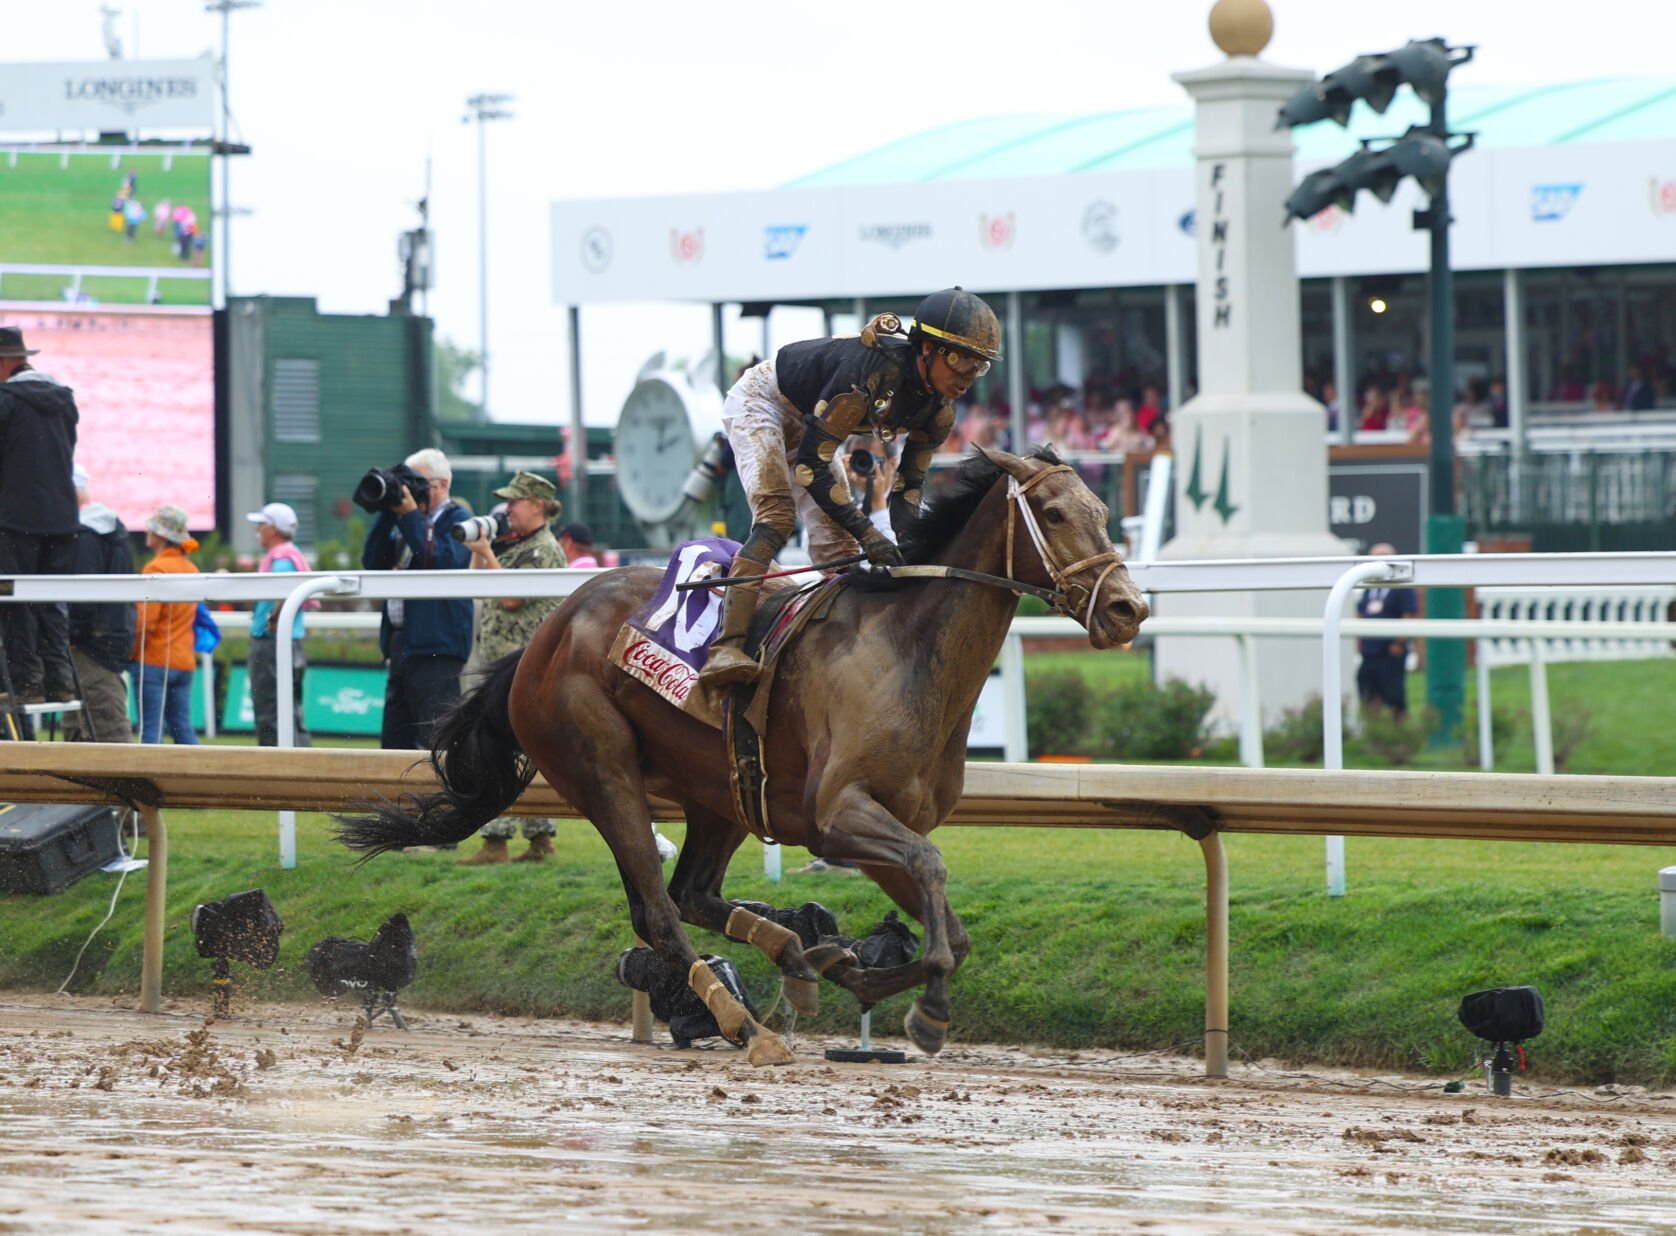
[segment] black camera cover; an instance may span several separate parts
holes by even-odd
[[[416,503],[423,507],[428,502],[430,493],[430,479],[403,462],[388,469],[372,468],[362,477],[353,495],[355,503],[370,512],[393,511],[401,503],[401,489],[405,485]]]
[[[1460,1003],[1458,1016],[1463,1025],[1477,1037],[1494,1043],[1527,1041],[1540,1035],[1544,1024],[1543,1002],[1538,990],[1530,985],[1481,991],[1465,996]]]

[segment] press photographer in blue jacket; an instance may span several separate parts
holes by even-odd
[[[460,674],[472,649],[473,609],[470,598],[439,600],[399,599],[386,602],[380,629],[380,647],[389,663],[380,745],[387,749],[427,749],[434,720],[458,698]],[[469,513],[450,498],[451,467],[442,451],[428,447],[409,456],[401,468],[371,471],[356,492],[356,502],[378,512],[363,549],[362,564],[368,570],[465,570],[470,564],[470,549],[451,532]]]

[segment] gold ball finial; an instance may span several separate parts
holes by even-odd
[[[1212,39],[1228,56],[1256,56],[1267,46],[1272,37],[1274,26],[1273,14],[1266,0],[1217,0],[1209,15],[1209,28]]]

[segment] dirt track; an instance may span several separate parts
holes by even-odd
[[[499,1229],[804,1231],[1294,1231],[1669,1232],[1676,1228],[1676,1096],[1518,1089],[1512,1102],[1489,1099],[1480,1081],[1456,1096],[1418,1079],[1237,1067],[1232,1081],[1207,1082],[1194,1060],[961,1048],[899,1066],[829,1065],[820,1051],[829,1043],[797,1039],[798,1065],[759,1072],[730,1049],[675,1051],[660,1026],[658,1048],[633,1047],[624,1028],[416,1014],[410,1034],[382,1028],[361,1035],[347,1010],[262,1005],[205,1028],[201,1009],[177,1003],[155,1018],[119,1002],[0,995],[0,1232],[298,1232],[435,1231],[456,1223]]]

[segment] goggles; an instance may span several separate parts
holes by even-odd
[[[983,376],[991,371],[991,361],[948,346],[938,346],[937,352],[949,369],[960,378],[975,378]]]

